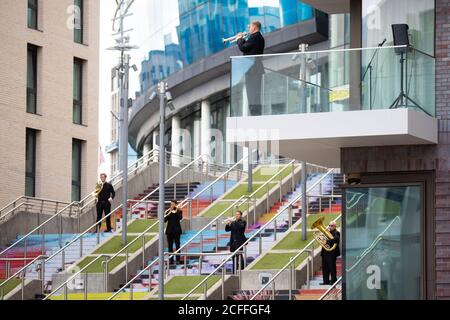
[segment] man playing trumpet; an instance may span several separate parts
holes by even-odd
[[[227,232],[231,232],[229,245],[230,247],[230,252],[234,252],[240,247],[247,241],[245,234],[246,225],[246,221],[242,220],[242,211],[236,211],[234,219],[232,218],[225,220],[226,225],[224,230]],[[233,272],[236,272],[237,268],[243,269],[244,265],[244,261],[243,257],[241,253],[237,253],[237,254],[233,256]]]
[[[246,74],[246,88],[250,115],[255,116],[262,115],[261,94],[261,88],[262,76],[264,73],[264,67],[261,58],[255,57],[253,60],[253,64]],[[240,33],[236,36],[239,49],[244,55],[260,55],[264,53],[265,45],[265,41],[260,31],[261,27],[261,23],[258,21],[253,21],[249,26],[249,30],[247,39],[244,38],[244,34]]]

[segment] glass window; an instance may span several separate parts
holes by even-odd
[[[28,0],[27,21],[28,19],[28,28],[37,29],[38,27],[38,0]]]
[[[71,201],[79,201],[81,198],[81,172],[82,168],[81,164],[82,154],[82,141],[73,138],[72,145],[72,184]]]
[[[84,1],[82,0],[74,0],[74,42],[79,43],[83,43],[83,22],[84,24],[83,9]]]
[[[420,186],[394,186],[390,187],[366,187],[350,188],[345,190],[345,233],[343,237],[344,245],[344,290],[347,300],[380,300],[421,299],[423,272],[421,265],[422,254],[421,247],[421,211],[422,203]]]
[[[26,105],[27,103],[26,109],[28,113],[37,113],[37,98],[36,100],[37,92],[37,47],[32,45],[28,45],[27,60],[27,86]]]
[[[74,59],[73,78],[73,123],[78,124],[82,124],[82,73],[83,61],[78,59]]]
[[[25,158],[26,156],[25,164],[26,168],[25,169],[25,196],[35,197],[36,189],[35,184],[36,186],[36,139],[37,131],[32,129],[26,128],[26,150]]]

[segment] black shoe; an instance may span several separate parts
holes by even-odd
[[[320,283],[320,285],[330,285],[330,283]]]

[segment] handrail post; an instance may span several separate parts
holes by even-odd
[[[81,236],[80,239],[80,259],[83,255],[83,236]]]
[[[45,258],[43,258],[41,262],[41,278],[42,282],[41,287],[41,293],[44,294],[45,288]]]
[[[88,273],[85,271],[83,275],[84,275],[84,300],[87,300],[88,294]]]
[[[142,237],[142,268],[145,268],[145,233]]]
[[[192,228],[192,199],[188,199],[188,210],[189,226],[190,231]]]
[[[61,253],[61,270],[64,271],[65,269],[65,251],[64,249]]]
[[[274,241],[278,240],[277,239],[276,232],[277,234],[277,219],[275,219],[274,222]]]
[[[292,300],[293,281],[294,265],[294,261],[292,257],[291,256],[290,261],[289,276],[289,300]]]
[[[225,286],[225,281],[226,269],[224,264],[222,267],[222,276],[221,274],[222,286],[221,290],[222,292],[222,300],[226,299],[225,298],[225,289],[224,284]]]
[[[184,261],[184,276],[187,276],[187,256],[188,258],[187,253],[187,246],[185,250]]]
[[[216,254],[218,251],[218,242],[219,232],[219,228],[218,221],[216,221],[216,227],[215,238],[215,242]]]
[[[62,211],[59,216],[59,245],[61,249],[62,246],[62,235],[63,231],[62,222]]]
[[[68,298],[68,292],[67,283],[65,283],[63,291],[64,291],[64,300],[67,300]]]
[[[295,186],[295,173],[294,175],[295,167],[294,162],[292,162],[291,178],[291,191],[294,192]]]
[[[26,268],[21,274],[21,299],[23,302],[24,298],[24,294],[25,280]]]
[[[207,282],[205,282],[204,285],[204,293],[205,301],[207,298],[207,293],[208,289]]]
[[[126,253],[125,252],[126,256],[125,258],[126,262],[125,275],[125,283],[127,283],[128,279],[128,274],[129,266],[128,268],[129,258],[129,253],[128,255],[129,251],[127,246]]]
[[[275,281],[273,281],[272,284],[272,299],[274,302],[275,298]]]
[[[105,261],[103,261],[102,266],[103,264],[104,272],[104,291],[107,292],[108,292],[109,273],[108,270],[109,258],[107,255]]]
[[[9,279],[10,277],[10,260],[6,260],[6,279]]]
[[[290,229],[292,226],[292,206],[289,206],[288,211],[288,225]]]

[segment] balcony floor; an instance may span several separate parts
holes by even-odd
[[[410,145],[437,144],[437,119],[412,109],[400,108],[402,109],[370,110],[301,114],[273,115],[246,117],[231,117],[227,119],[227,143],[233,143],[243,146],[264,150],[287,157],[302,160],[329,167],[340,167],[340,149],[350,147]]]

